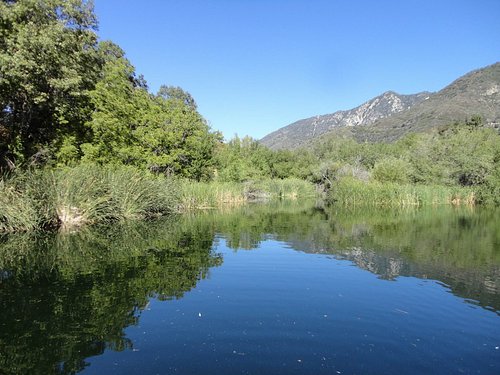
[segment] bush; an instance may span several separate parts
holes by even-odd
[[[483,204],[496,205],[500,205],[500,166],[497,166],[486,179],[484,184],[480,185],[478,188],[478,201]]]
[[[373,178],[377,181],[381,182],[402,183],[400,184],[408,183],[410,179],[409,177],[411,173],[411,164],[405,160],[394,158],[385,158],[376,163],[373,169],[372,174]]]

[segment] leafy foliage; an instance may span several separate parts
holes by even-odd
[[[44,164],[55,162],[60,165],[75,165],[82,161],[103,164],[115,164],[130,165],[156,172],[196,179],[209,179],[214,171],[213,154],[216,146],[221,140],[220,134],[212,131],[197,110],[197,105],[190,94],[178,87],[162,86],[157,95],[150,94],[145,80],[139,76],[121,48],[111,42],[97,43],[96,27],[97,23],[91,2],[82,0],[23,0],[12,2],[0,2],[0,130],[0,169],[12,169],[17,164]]]
[[[439,185],[451,187],[470,187],[480,202],[499,203],[500,177],[500,138],[495,129],[483,127],[480,116],[475,116],[463,123],[455,123],[427,133],[412,133],[393,143],[375,143],[359,142],[345,134],[323,137],[306,149],[272,151],[250,137],[235,137],[225,144],[220,133],[212,131],[197,109],[197,105],[191,94],[179,87],[162,85],[156,94],[151,93],[144,78],[139,75],[120,47],[109,41],[98,43],[96,31],[97,23],[91,0],[20,0],[0,2],[0,173],[22,166],[76,166],[80,164],[126,166],[149,172],[201,181],[234,182],[251,184],[264,180],[297,178],[318,184],[328,191],[346,177],[368,183],[412,185]],[[495,79],[498,69],[497,64],[465,77],[461,82],[489,82]],[[19,192],[6,190],[2,205],[16,201]],[[456,86],[452,85],[432,98],[455,92]],[[427,106],[431,99],[407,97]],[[381,110],[386,110],[387,105],[383,103]],[[38,224],[28,223],[27,228]],[[395,95],[389,93],[386,99]]]
[[[162,87],[159,94],[155,96],[150,94],[145,86],[139,83],[135,77],[135,70],[118,47],[108,43],[102,46],[106,60],[101,81],[97,83],[96,88],[91,94],[95,109],[91,119],[86,125],[92,130],[93,136],[90,143],[83,144],[84,161],[90,161],[102,164],[119,164],[132,165],[153,171],[201,180],[210,178],[213,171],[213,154],[220,137],[218,133],[212,132],[202,117],[196,110],[196,106],[190,95],[179,88],[175,88],[174,93],[167,94],[168,88]]]
[[[0,169],[30,159],[36,162],[46,151],[58,147],[66,135],[70,135],[80,140],[86,135],[83,126],[91,111],[89,93],[93,88],[100,70],[101,61],[97,52],[97,36],[94,31],[97,23],[91,2],[75,0],[22,0],[0,2]]]
[[[389,158],[385,158],[379,161],[374,165],[373,172],[373,177],[376,181],[383,182],[408,183],[410,178],[411,170],[412,167],[408,161],[391,157]]]
[[[498,199],[500,188],[500,136],[495,129],[483,126],[480,117],[476,116],[462,123],[457,122],[428,133],[413,133],[394,143],[374,143],[358,142],[351,138],[344,138],[335,136],[323,138],[309,149],[271,151],[249,138],[235,138],[219,149],[218,158],[220,170],[218,178],[224,181],[236,181],[257,180],[265,177],[282,178],[297,177],[322,185],[328,191],[341,183],[345,178],[358,180],[362,183],[348,183],[349,189],[361,189],[364,184],[377,182],[366,187],[373,193],[378,189],[382,196],[397,184],[402,185],[402,191],[412,190],[411,185],[426,185],[430,187],[429,192],[443,190],[442,198],[436,200],[429,196],[430,201],[450,202],[455,201],[453,196],[467,196],[473,192],[475,202],[498,204]],[[458,193],[463,186],[472,189]],[[444,190],[435,186],[451,187]],[[430,195],[422,191],[423,196]]]

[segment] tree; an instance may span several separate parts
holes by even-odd
[[[218,149],[216,155],[218,171],[218,179],[222,181],[233,181],[238,182],[261,179],[265,177],[269,178],[272,177],[272,167],[271,162],[273,151],[261,145],[255,140],[248,136],[240,138],[236,135],[235,137]]]
[[[93,135],[91,141],[82,145],[84,160],[107,164],[111,163],[132,165],[148,169],[153,172],[170,174],[199,180],[209,178],[213,172],[213,155],[216,145],[221,139],[220,134],[212,131],[199,113],[190,94],[177,87],[172,91],[163,85],[159,95],[152,95],[148,92],[146,83],[141,77],[137,78],[132,64],[126,59],[123,50],[109,42],[100,45],[100,51],[106,62],[103,69],[102,77],[91,94],[94,111],[87,125]],[[187,99],[180,100],[181,96]]]
[[[137,128],[134,133],[139,145],[138,150],[144,157],[144,162],[151,171],[162,172],[199,180],[205,180],[210,179],[214,171],[214,155],[217,144],[222,142],[222,135],[218,132],[212,132],[203,117],[192,107],[178,100],[166,99],[160,96],[152,99],[152,111],[148,113],[145,125]]]
[[[193,110],[197,110],[197,105],[194,99],[191,94],[183,90],[182,88],[173,86],[162,85],[158,91],[157,96],[167,100],[174,101],[178,101]]]
[[[411,166],[409,162],[405,160],[400,158],[390,157],[386,157],[376,163],[373,169],[373,178],[380,182],[391,182],[396,183],[405,184],[410,182]]]
[[[97,52],[96,19],[91,1],[79,0],[18,0],[18,1],[0,1],[0,169],[24,161],[43,152],[52,152],[64,141],[65,137],[73,137],[78,140],[85,137],[85,129],[83,124],[91,113],[91,108],[88,93],[94,86],[99,74],[101,63]]]
[[[497,157],[500,153],[500,138],[496,130],[479,127],[474,124],[455,124],[435,134],[420,135],[418,142],[410,150],[410,160],[413,165],[413,180],[420,183],[429,184],[435,183],[448,185],[477,186],[485,183],[496,167]]]
[[[88,143],[84,143],[81,147],[84,154],[84,160],[96,162],[103,164],[114,163],[135,165],[140,163],[136,158],[135,154],[140,155],[132,149],[138,144],[134,134],[135,130],[144,124],[145,120],[142,114],[150,111],[151,100],[144,84],[140,84],[135,76],[135,69],[125,57],[124,51],[118,46],[110,42],[104,42],[99,45],[99,52],[105,62],[102,71],[101,76],[90,96],[94,111],[90,119],[86,124],[91,136]]]

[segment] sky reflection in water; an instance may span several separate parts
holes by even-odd
[[[294,204],[270,206],[251,206],[222,213],[208,212],[164,222],[140,223],[131,226],[40,238],[8,237],[0,245],[0,304],[0,369],[6,373],[40,373],[137,374],[196,373],[343,374],[500,373],[500,263],[498,211],[428,210],[401,212],[338,212]]]

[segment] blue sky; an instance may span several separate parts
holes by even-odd
[[[153,92],[162,84],[179,86],[190,92],[198,103],[199,110],[214,129],[222,131],[225,137],[249,135],[257,139],[298,119],[352,108],[385,91],[392,90],[403,94],[438,90],[469,71],[500,61],[500,0],[338,0],[142,0],[94,0],[99,23],[99,33],[102,39],[111,39],[123,48],[139,74],[143,74]]]

